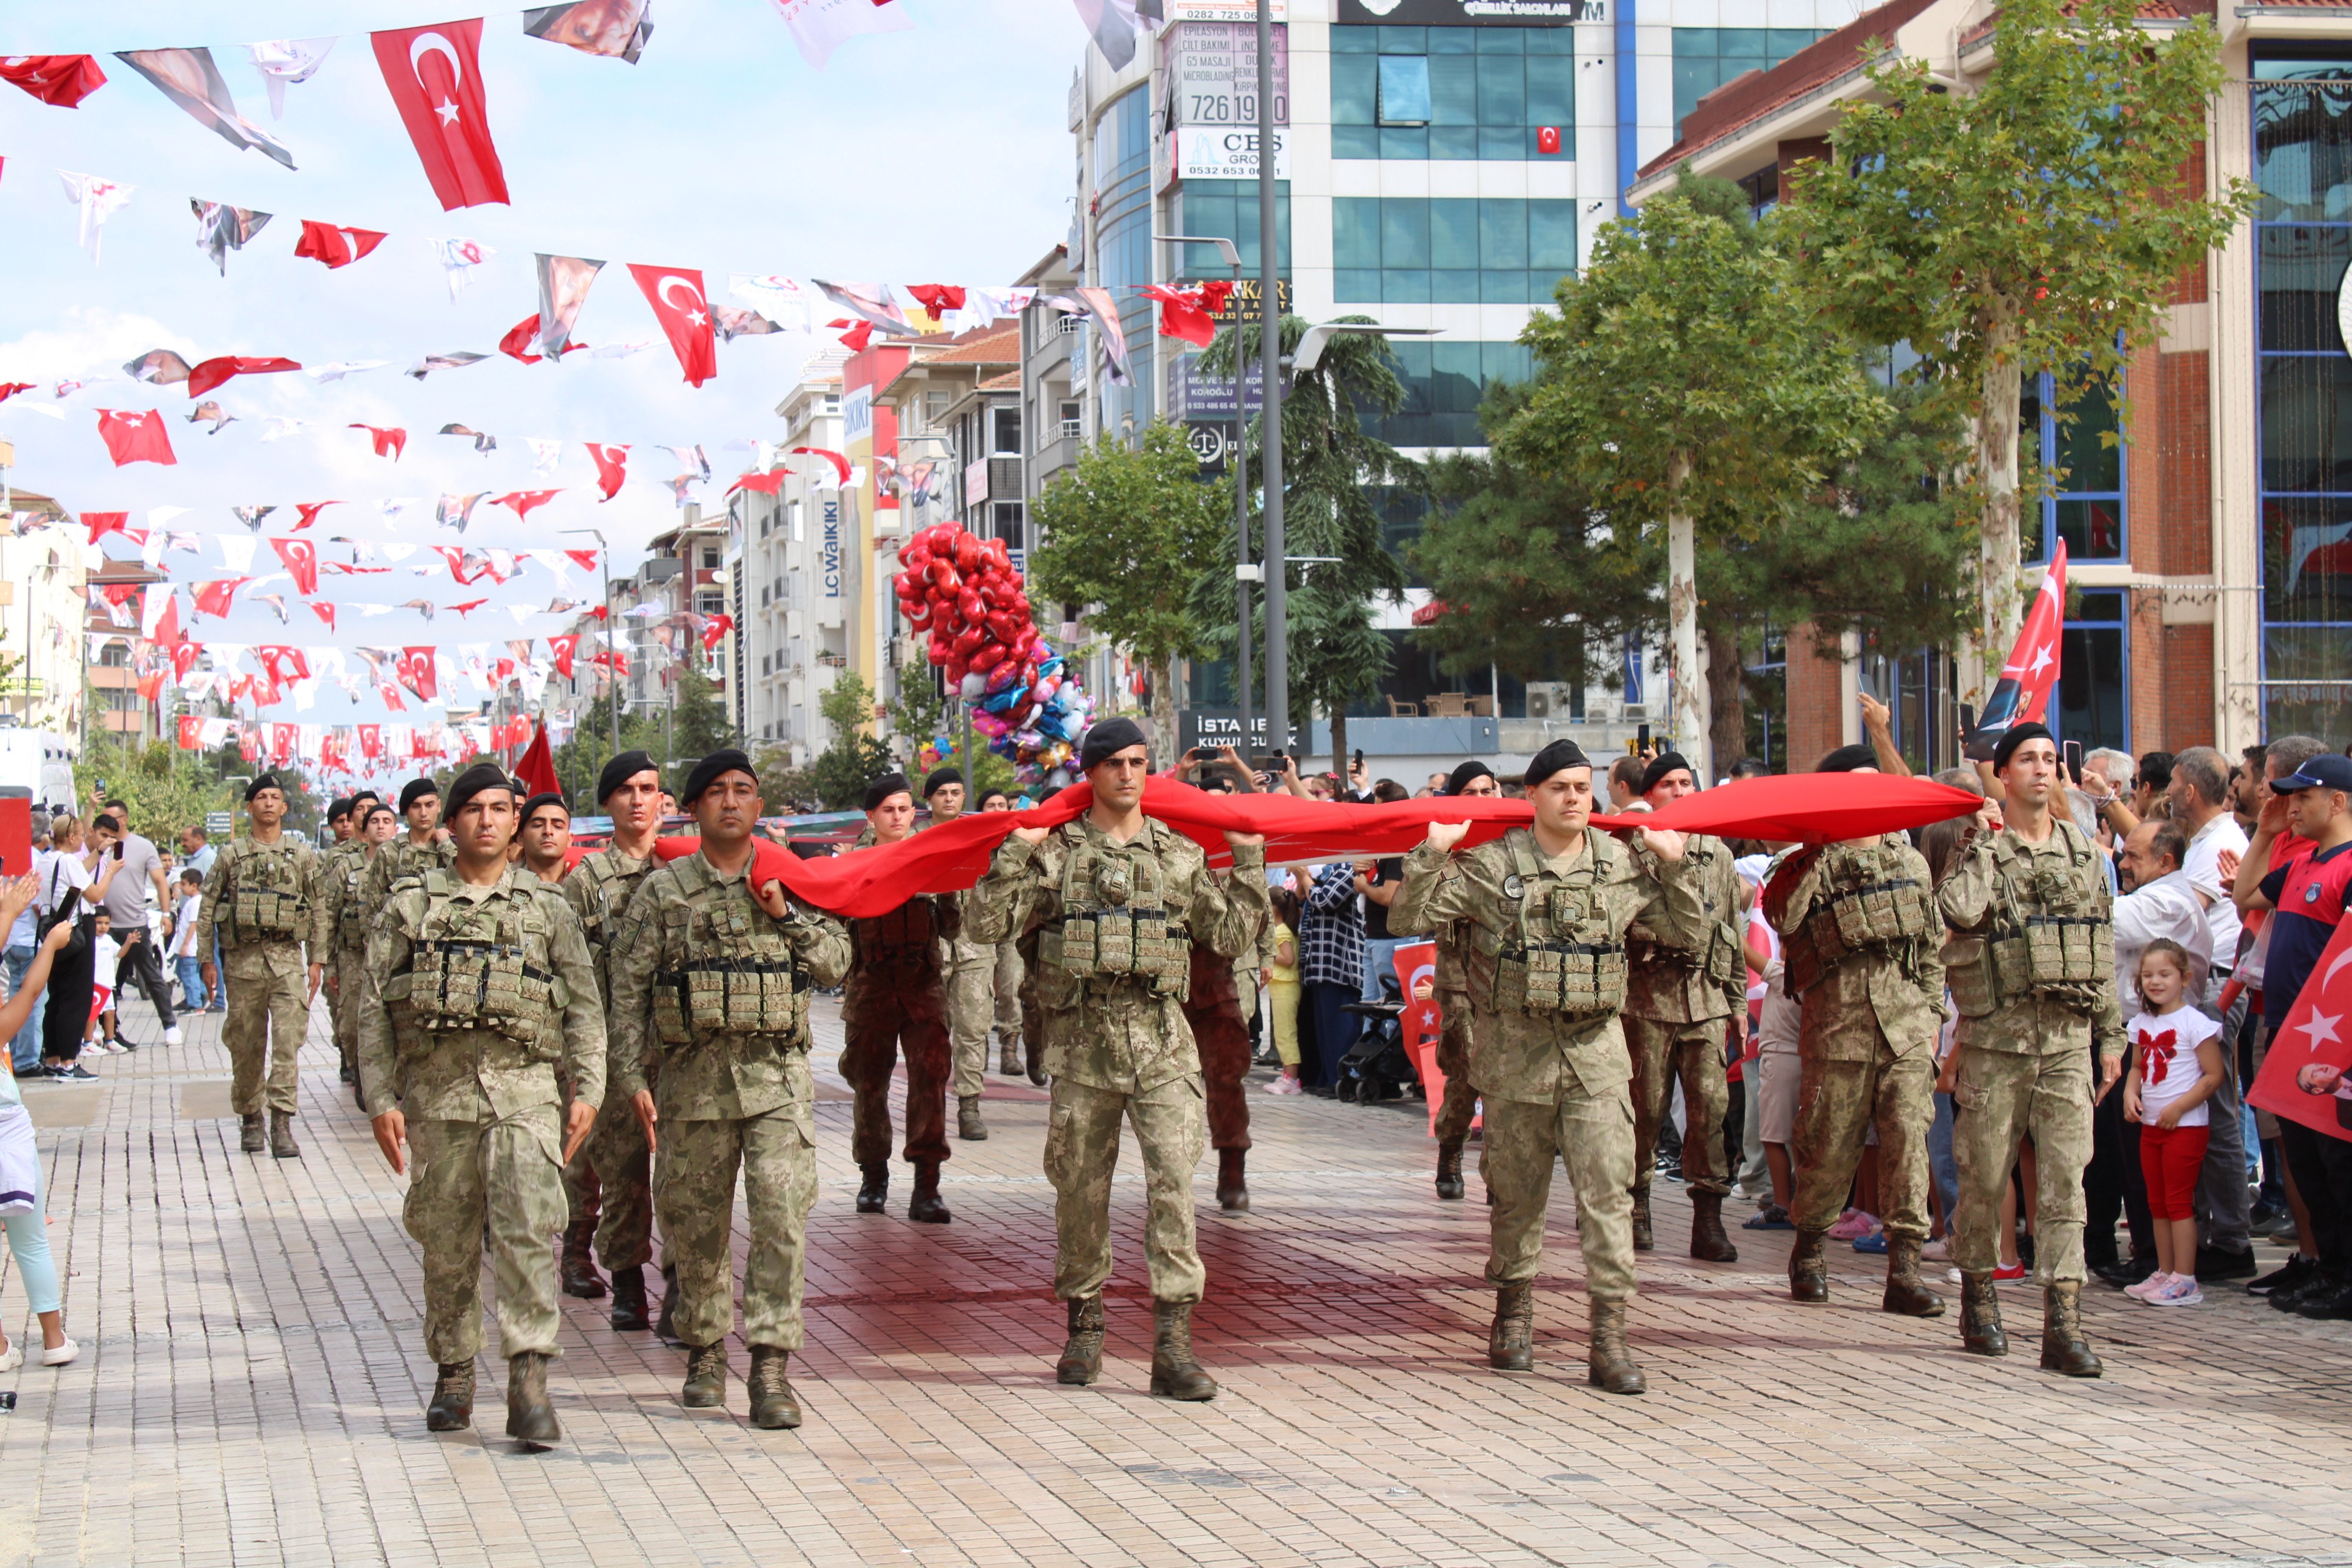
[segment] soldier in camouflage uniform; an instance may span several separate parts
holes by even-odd
[[[1056,1194],[1055,1295],[1067,1303],[1068,1341],[1055,1370],[1060,1384],[1087,1385],[1099,1374],[1104,1327],[1101,1290],[1112,1269],[1108,1205],[1123,1118],[1133,1129],[1144,1160],[1149,1217],[1145,1243],[1156,1317],[1150,1392],[1181,1399],[1212,1398],[1217,1386],[1192,1352],[1191,1317],[1206,1282],[1196,1247],[1191,1180],[1205,1140],[1202,1062],[1182,1009],[1194,943],[1231,960],[1255,941],[1269,910],[1261,837],[1231,833],[1233,874],[1221,885],[1193,841],[1143,815],[1140,804],[1149,759],[1142,733],[1131,721],[1111,718],[1087,730],[1079,758],[1095,796],[1088,814],[1054,829],[1019,829],[1001,846],[971,899],[973,939],[988,943],[1034,933],[1039,1026],[1028,1042],[1053,1079],[1045,1167]]]
[[[1455,856],[1467,825],[1433,824],[1427,840],[1406,858],[1404,880],[1389,913],[1391,932],[1410,937],[1458,921],[1466,926],[1469,987],[1481,1003],[1471,1069],[1485,1101],[1484,1170],[1492,1201],[1487,1283],[1498,1292],[1489,1343],[1490,1365],[1508,1371],[1532,1368],[1533,1282],[1540,1266],[1553,1161],[1564,1158],[1574,1190],[1590,1302],[1589,1382],[1613,1393],[1640,1394],[1646,1383],[1624,1345],[1625,1308],[1635,1289],[1630,1215],[1635,1156],[1629,1059],[1619,1018],[1626,987],[1625,934],[1636,921],[1665,940],[1695,943],[1709,923],[1683,858],[1681,836],[1644,827],[1639,835],[1645,859],[1605,834],[1591,831],[1591,766],[1573,742],[1558,741],[1538,752],[1525,775],[1536,823]]]
[[[958,1140],[984,1141],[988,1135],[981,1110],[994,1000],[992,994],[996,949],[959,936],[940,938],[938,950],[950,1041],[952,1088],[959,1108]],[[962,815],[966,794],[961,771],[950,765],[933,770],[923,781],[923,799],[930,813],[930,826],[940,826]],[[946,895],[961,908],[962,895]]]
[[[398,882],[429,869],[446,869],[455,862],[455,847],[447,833],[440,827],[441,802],[437,786],[430,776],[420,776],[402,787],[400,810],[406,831],[403,836],[382,847],[374,855],[362,879],[359,897],[362,909],[382,911]]]
[[[448,816],[458,847],[452,865],[403,878],[371,935],[359,1004],[362,1079],[377,1140],[396,1174],[404,1170],[404,1142],[416,1164],[404,1205],[404,1225],[424,1253],[426,1346],[438,1369],[426,1427],[447,1432],[469,1426],[481,1336],[480,1266],[487,1239],[496,1289],[500,1352],[509,1362],[507,1436],[543,1446],[561,1437],[544,1379],[560,1325],[551,1241],[564,1213],[560,1168],[586,1137],[604,1092],[605,1042],[593,970],[576,920],[555,889],[506,858],[515,826],[515,798],[502,769],[480,763],[451,784]],[[569,1111],[562,1110],[558,1072],[574,1088]]]
[[[805,1223],[816,1190],[807,1005],[812,989],[838,981],[849,962],[849,940],[838,921],[776,889],[751,889],[752,831],[761,806],[755,773],[740,750],[706,756],[688,780],[681,798],[699,823],[703,847],[646,876],[621,917],[607,957],[614,1025],[612,1054],[615,1096],[629,1098],[661,1164],[654,1185],[668,1256],[676,1272],[675,1328],[690,1351],[681,1404],[692,1409],[723,1406],[727,1372],[726,1337],[733,1323],[731,1226],[739,1169],[747,1198],[750,1240],[743,1293],[751,1422],[763,1429],[798,1426],[802,1415],[786,1376],[789,1352],[801,1347]],[[648,1086],[647,1066],[659,1063],[658,1087]]]
[[[563,1294],[579,1299],[600,1300],[607,1290],[593,1262],[591,1245],[599,1222],[601,1186],[593,1164],[593,1134],[566,1163],[562,1174],[568,1216],[562,1234],[559,1268]],[[561,792],[546,791],[530,795],[518,809],[518,826],[510,854],[512,863],[559,889],[571,867],[571,814]],[[568,1098],[571,1085],[563,1084]]]
[[[2036,1152],[2035,1276],[2046,1297],[2041,1365],[2071,1376],[2099,1376],[2102,1364],[2083,1337],[2078,1305],[2085,1271],[2082,1175],[2093,1150],[2091,1061],[2095,1049],[2103,1094],[2119,1077],[2125,1037],[2114,982],[2112,902],[2095,846],[2063,811],[2055,744],[2042,725],[2011,727],[1996,746],[1994,761],[2006,800],[1985,807],[1962,840],[1937,898],[1950,935],[1943,952],[1946,977],[1960,1018],[1948,1067],[1955,1109],[1954,1148],[1959,1181],[1951,1253],[1963,1274],[1962,1337],[1967,1350],[1990,1356],[2007,1353],[1995,1290],[1999,1205],[2022,1136],[2032,1137]]]
[[[264,1149],[263,1111],[268,1112],[268,1149],[278,1159],[300,1155],[290,1127],[298,1104],[299,1053],[307,1031],[309,1011],[323,972],[323,951],[312,948],[306,990],[303,942],[316,934],[310,902],[317,856],[309,842],[280,832],[288,802],[273,773],[256,778],[244,795],[252,833],[222,847],[204,886],[194,947],[205,952],[216,931],[221,939],[225,985],[231,994],[220,1036],[233,1060],[232,1105],[242,1119],[240,1148],[257,1153]]]
[[[363,954],[368,926],[357,897],[361,877],[369,860],[369,846],[360,831],[378,797],[365,789],[350,800],[334,803],[344,809],[337,843],[318,856],[310,896],[313,922],[309,952],[322,958],[332,1026],[341,1063],[340,1080],[353,1087],[355,1102],[363,1104],[364,1097],[358,1085],[356,1034],[357,970]]]
[[[1627,935],[1628,984],[1623,1025],[1630,1056],[1637,1162],[1633,1191],[1633,1235],[1635,1250],[1649,1250],[1653,1244],[1650,1200],[1657,1139],[1671,1105],[1675,1081],[1682,1086],[1686,1121],[1682,1142],[1682,1172],[1690,1187],[1693,1214],[1689,1255],[1705,1261],[1735,1262],[1738,1254],[1721,1225],[1721,1205],[1729,1187],[1724,1168],[1722,1125],[1728,1103],[1726,1049],[1731,1016],[1745,1009],[1746,965],[1736,921],[1741,888],[1727,845],[1712,836],[1692,835],[1685,839],[1684,863],[1708,921],[1693,945],[1679,945],[1637,924]],[[1642,779],[1643,797],[1654,810],[1696,790],[1690,764],[1670,750],[1650,762]],[[1647,853],[1636,845],[1637,861]]]
[[[607,1005],[607,1036],[617,1033],[610,1018],[609,957],[614,931],[640,884],[659,866],[654,848],[660,833],[662,784],[659,773],[648,753],[634,750],[613,758],[599,774],[597,803],[614,822],[608,847],[584,857],[561,885],[564,898],[578,918],[591,951],[600,994]],[[644,1331],[650,1323],[645,1267],[651,1260],[654,1206],[651,1187],[652,1155],[644,1126],[635,1115],[616,1113],[600,1118],[587,1150],[600,1191],[601,1213],[593,1228],[594,1253],[611,1277],[613,1303],[608,1321],[617,1331]],[[657,1068],[649,1063],[641,1066],[648,1089],[658,1089]],[[675,1290],[665,1289],[665,1314]]]
[[[952,1216],[939,1191],[939,1168],[950,1155],[943,1120],[950,1065],[947,997],[940,944],[961,934],[960,895],[913,897],[886,916],[849,921],[852,959],[841,1009],[846,1044],[837,1065],[854,1092],[852,1153],[863,1174],[856,1208],[861,1213],[883,1213],[887,1205],[891,1131],[887,1098],[893,1070],[902,1047],[907,1062],[905,1157],[916,1169],[909,1220],[947,1224]],[[911,835],[914,815],[911,789],[903,775],[892,773],[870,783],[863,798],[869,825],[854,847],[864,848],[900,841]]]
[[[1459,1200],[1466,1194],[1461,1166],[1464,1146],[1477,1113],[1478,1093],[1472,1078],[1475,1002],[1470,993],[1465,952],[1467,934],[1465,922],[1452,921],[1435,930],[1433,988],[1440,1018],[1440,1034],[1435,1052],[1437,1068],[1444,1079],[1444,1097],[1432,1131],[1439,1145],[1435,1188],[1439,1199]],[[1459,764],[1448,777],[1444,795],[1491,799],[1500,794],[1495,776],[1486,763],[1473,760]]]
[[[1921,1317],[1941,1316],[1945,1304],[1922,1282],[1917,1263],[1927,1228],[1927,1136],[1934,1119],[1935,1049],[1944,1016],[1943,930],[1927,863],[1903,834],[1893,834],[1804,849],[1783,859],[1765,892],[1764,913],[1782,938],[1786,990],[1800,1004],[1800,1082],[1793,1130],[1794,1193],[1791,1212],[1799,1234],[1788,1270],[1792,1300],[1827,1301],[1826,1235],[1843,1209],[1869,1128],[1877,1130],[1880,1205],[1889,1253],[1883,1310]],[[1832,751],[1818,772],[1875,772],[1867,745]]]

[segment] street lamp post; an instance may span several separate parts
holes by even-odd
[[[584,534],[594,538],[598,545],[605,615],[604,620],[607,658],[608,700],[613,753],[616,757],[620,752],[620,730],[618,680],[612,660],[614,628],[609,547],[600,531],[593,528],[562,530],[563,534]]]
[[[1255,24],[1258,85],[1256,150],[1259,179],[1261,270],[1262,468],[1265,528],[1262,560],[1274,565],[1265,581],[1265,685],[1269,737],[1275,751],[1288,751],[1289,710],[1286,658],[1286,586],[1282,564],[1285,555],[1280,383],[1277,204],[1271,0],[1256,0]],[[1236,353],[1236,398],[1240,399],[1243,379]]]

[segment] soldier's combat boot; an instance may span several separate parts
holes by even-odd
[[[1828,1300],[1826,1279],[1826,1231],[1800,1229],[1788,1268],[1791,1300],[1809,1303],[1823,1303]]]
[[[1725,1231],[1720,1215],[1724,1194],[1694,1189],[1691,1194],[1693,1216],[1689,1256],[1695,1259],[1727,1263],[1738,1261],[1738,1250]]]
[[[1636,1251],[1652,1250],[1654,1245],[1650,1200],[1650,1187],[1646,1184],[1633,1189],[1632,1229],[1633,1246]]]
[[[269,1152],[277,1159],[299,1158],[301,1152],[292,1134],[292,1112],[273,1110],[269,1114]]]
[[[1033,1085],[1043,1087],[1048,1082],[1048,1076],[1044,1063],[1042,1044],[1033,1037],[1027,1039],[1024,1046],[1025,1075]]]
[[[861,1165],[862,1182],[856,1199],[856,1212],[863,1214],[880,1214],[886,1211],[888,1184],[888,1167],[886,1163]]]
[[[1534,1307],[1533,1285],[1524,1284],[1497,1289],[1495,1316],[1490,1328],[1489,1365],[1498,1370],[1525,1371],[1532,1370],[1532,1324]]]
[[[590,1300],[603,1299],[606,1293],[604,1282],[594,1268],[591,1254],[591,1244],[595,1226],[595,1220],[584,1219],[568,1225],[563,1236],[560,1269],[562,1293],[575,1298]]]
[[[789,1352],[782,1347],[761,1345],[751,1347],[750,1373],[747,1382],[751,1424],[759,1429],[794,1429],[802,1424],[802,1414],[786,1375]]]
[[[724,1405],[728,1364],[725,1345],[723,1342],[709,1345],[688,1347],[688,1374],[681,1392],[681,1405],[688,1408],[719,1408]]]
[[[1191,1402],[1211,1399],[1218,1390],[1215,1382],[1195,1359],[1191,1340],[1192,1303],[1154,1300],[1155,1337],[1150,1384],[1150,1394]]]
[[[1219,1173],[1215,1192],[1221,1209],[1227,1213],[1247,1213],[1250,1208],[1250,1198],[1245,1177],[1245,1151],[1234,1149],[1219,1150]]]
[[[2005,1356],[2009,1350],[2001,1323],[1996,1286],[1991,1273],[1964,1272],[1959,1328],[1966,1352],[1985,1356]]]
[[[1088,1386],[1099,1374],[1105,1331],[1102,1300],[1098,1296],[1072,1299],[1067,1303],[1067,1341],[1056,1366],[1056,1382],[1062,1385]]]
[[[264,1152],[268,1146],[264,1114],[257,1112],[244,1113],[241,1119],[240,1152],[258,1153]]]
[[[1010,1078],[1022,1074],[1022,1049],[1020,1037],[1016,1035],[1006,1035],[1000,1037],[1000,1076]]]
[[[917,1223],[949,1224],[952,1216],[940,1192],[939,1163],[935,1162],[916,1162],[914,1188],[907,1216]]]
[[[2056,1281],[2045,1287],[2045,1317],[2042,1343],[2041,1367],[2073,1377],[2094,1378],[2102,1375],[2102,1363],[2083,1336],[2079,1310],[2081,1281]]]
[[[1623,1302],[1593,1301],[1590,1304],[1588,1368],[1588,1384],[1616,1394],[1638,1394],[1646,1391],[1646,1377],[1632,1360],[1625,1340],[1626,1308]]]
[[[663,1301],[655,1328],[656,1338],[666,1344],[679,1348],[687,1348],[676,1334],[674,1327],[674,1312],[678,1294],[677,1273],[674,1266],[665,1265],[662,1270],[664,1295]]]
[[[1926,1318],[1940,1317],[1946,1310],[1942,1299],[1926,1288],[1919,1272],[1920,1238],[1888,1236],[1888,1267],[1881,1310],[1887,1312]]]
[[[1440,1142],[1435,1179],[1436,1194],[1442,1200],[1461,1200],[1466,1194],[1462,1171],[1463,1142],[1459,1140],[1451,1140]]]
[[[981,1097],[977,1095],[959,1097],[959,1109],[958,1137],[960,1141],[986,1141],[988,1134],[980,1109]]]
[[[475,1364],[470,1361],[459,1363],[439,1363],[434,1391],[426,1411],[426,1425],[429,1432],[460,1431],[471,1424],[476,1384]]]
[[[614,1270],[612,1277],[613,1305],[609,1316],[610,1326],[618,1331],[644,1331],[648,1325],[648,1305],[643,1266]]]
[[[510,1358],[506,1436],[534,1445],[550,1445],[561,1440],[561,1430],[546,1388],[545,1367],[551,1357],[544,1352],[522,1352]]]

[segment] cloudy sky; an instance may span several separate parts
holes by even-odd
[[[813,345],[782,334],[721,344],[718,379],[689,389],[624,263],[699,268],[721,301],[730,271],[911,282],[1009,282],[1066,231],[1072,153],[1064,105],[1085,34],[1068,0],[899,0],[915,30],[848,41],[822,72],[808,66],[768,0],[653,0],[653,39],[635,66],[525,37],[518,9],[484,14],[419,0],[198,0],[169,4],[14,7],[0,24],[0,52],[96,54],[110,82],[70,111],[0,83],[0,217],[8,237],[8,287],[0,292],[0,380],[43,384],[0,407],[0,434],[16,442],[17,486],[57,496],[71,511],[190,508],[170,526],[208,535],[202,558],[173,552],[164,564],[184,581],[228,575],[210,535],[253,537],[228,509],[277,503],[260,533],[285,533],[296,502],[341,497],[310,535],[544,548],[566,527],[603,528],[625,573],[675,516],[660,444],[706,447],[720,479],[706,492],[714,508],[742,458],[722,444],[782,433],[772,409]],[[489,117],[514,204],[442,212],[404,131],[364,33],[485,15],[481,56]],[[342,615],[336,637],[291,600],[292,626],[261,605],[197,626],[200,639],[388,644],[497,639],[562,629],[547,616],[519,626],[501,607],[553,595],[547,574],[468,590],[402,572],[329,579],[322,591],[345,604],[492,596],[489,617]],[[607,259],[574,333],[590,345],[650,341],[635,356],[526,366],[501,357],[415,382],[398,373],[427,353],[493,353],[502,333],[536,310],[535,251]],[[298,170],[226,144],[111,55],[113,50],[209,45],[244,113],[291,149]],[[215,435],[184,422],[186,390],[123,380],[122,363],[159,347],[185,355],[278,354],[303,363],[383,359],[384,368],[324,385],[299,374],[242,378],[210,395],[238,419]],[[97,431],[98,407],[165,410],[178,466],[111,468]],[[278,121],[241,44],[333,34],[341,37],[312,80],[290,87]],[[257,208],[276,217],[220,274],[196,246],[191,197]],[[134,188],[106,226],[98,265],[82,249],[58,170],[93,174]],[[429,523],[435,496],[565,486],[526,526],[485,502],[462,540]],[[389,232],[375,254],[337,271],[292,255],[303,218]],[[496,253],[454,304],[429,239],[476,238]],[[599,505],[586,441],[632,443],[629,487]],[[288,703],[265,717],[346,723],[381,716],[331,691],[299,717]],[[61,377],[103,372],[117,377],[66,398],[61,421],[26,408]],[[353,422],[407,428],[405,458],[378,459]],[[374,506],[384,497],[425,500],[425,523],[390,529]],[[569,442],[555,478],[534,479],[527,437]],[[494,455],[434,431],[455,421],[498,437]],[[264,419],[304,420],[307,429],[264,444]],[[265,542],[253,571],[276,569]]]

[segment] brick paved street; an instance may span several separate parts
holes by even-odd
[[[1048,1299],[1051,1195],[1039,1173],[1044,1095],[992,1079],[988,1142],[958,1146],[945,1185],[952,1226],[908,1225],[902,1165],[887,1218],[855,1214],[846,1095],[832,1074],[818,1109],[822,1194],[812,1223],[808,1351],[793,1362],[806,1426],[761,1434],[744,1424],[740,1342],[725,1415],[677,1406],[682,1358],[571,1299],[554,1387],[566,1444],[528,1455],[503,1439],[499,1369],[487,1359],[475,1432],[427,1436],[419,1272],[391,1177],[335,1075],[321,1008],[304,1060],[302,1161],[240,1155],[214,1018],[197,1021],[184,1047],[102,1059],[99,1086],[30,1085],[78,1363],[7,1374],[20,1403],[0,1420],[0,1563],[1969,1563],[2192,1561],[2352,1563],[2343,1479],[2352,1458],[2352,1325],[2305,1323],[2224,1288],[2206,1308],[2162,1313],[2095,1286],[2085,1311],[2107,1377],[2069,1384],[2034,1369],[2038,1303],[2008,1292],[2019,1352],[1997,1363],[1960,1355],[1951,1318],[1924,1324],[1875,1312],[1877,1260],[1838,1250],[1829,1309],[1789,1304],[1780,1281],[1789,1235],[1740,1232],[1738,1265],[1683,1261],[1687,1205],[1666,1196],[1632,1331],[1652,1392],[1626,1400],[1586,1390],[1573,1216],[1556,1205],[1535,1375],[1485,1368],[1484,1207],[1433,1200],[1420,1112],[1254,1095],[1253,1215],[1217,1217],[1208,1162],[1198,1186],[1211,1284],[1200,1345],[1223,1392],[1207,1405],[1148,1398],[1150,1310],[1139,1255],[1140,1185],[1129,1148],[1104,1383],[1087,1391],[1052,1383],[1062,1313]],[[0,1285],[12,1338],[32,1327],[14,1277]],[[824,1006],[817,1059],[829,1070],[840,1031]],[[134,1004],[131,1032],[155,1038],[152,1016]]]

